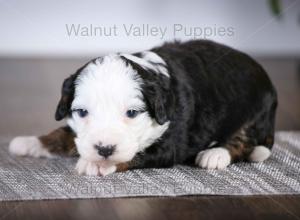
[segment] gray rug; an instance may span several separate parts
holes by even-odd
[[[12,156],[8,154],[7,149],[9,139],[5,138],[0,139],[0,201],[9,200],[30,200],[53,199],[88,198],[134,197],[137,196],[170,196],[193,195],[258,195],[291,194],[300,194],[300,132],[279,132],[276,136],[276,143],[273,149],[272,156],[266,161],[262,163],[242,163],[231,165],[224,171],[205,170],[194,167],[180,166],[168,169],[151,169],[128,171],[124,173],[117,173],[104,177],[96,177],[78,176],[74,171],[74,166],[76,162],[75,158],[38,159],[26,157],[22,158]]]

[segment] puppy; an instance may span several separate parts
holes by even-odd
[[[148,51],[132,54],[114,54],[94,59],[86,64],[64,81],[55,116],[56,120],[67,119],[67,126],[58,129],[45,136],[35,137],[16,137],[9,145],[10,152],[17,155],[28,155],[36,157],[52,157],[57,154],[80,154],[76,169],[79,174],[94,175],[105,175],[118,171],[141,168],[159,168],[170,167],[176,164],[194,165],[209,169],[222,169],[235,162],[244,161],[262,162],[268,158],[274,141],[274,128],[277,99],[276,91],[263,68],[246,54],[220,44],[204,40],[198,40],[182,43],[178,42],[168,43]]]

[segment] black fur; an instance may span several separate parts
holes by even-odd
[[[273,146],[275,115],[277,104],[277,97],[276,92],[266,73],[261,66],[247,55],[228,47],[209,41],[199,40],[182,43],[169,43],[152,50],[164,59],[169,70],[170,78],[160,74],[148,74],[136,64],[127,60],[137,71],[145,82],[143,89],[144,95],[154,116],[160,125],[169,119],[170,123],[169,128],[159,140],[136,157],[136,162],[131,165],[138,168],[149,167],[167,167],[176,164],[193,164],[198,152],[206,149],[212,141],[218,141],[216,147],[220,146],[227,147],[231,154],[233,161],[247,160],[247,158],[252,151],[254,146],[263,145],[269,148]],[[239,135],[242,129],[245,133],[245,140]]]

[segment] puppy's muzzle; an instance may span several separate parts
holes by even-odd
[[[95,145],[95,149],[97,150],[99,155],[105,157],[103,158],[107,158],[113,154],[116,148],[116,145],[108,145],[104,146],[101,144],[97,145]]]

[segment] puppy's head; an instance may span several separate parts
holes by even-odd
[[[169,124],[167,107],[168,98],[167,98],[169,82],[168,74],[164,61],[154,53],[148,52],[136,56],[130,55],[109,55],[102,58],[95,59],[84,66],[64,81],[62,88],[62,96],[57,107],[56,114],[56,120],[60,120],[67,117],[67,122],[77,135],[75,141],[79,154],[87,160],[94,161],[106,161],[110,163],[117,163],[130,161],[134,157],[136,153],[141,151],[160,138],[167,129]]]

